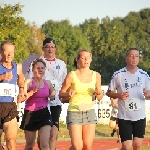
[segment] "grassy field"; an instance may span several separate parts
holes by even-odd
[[[150,147],[149,146],[146,146],[142,147],[142,150],[150,150]]]
[[[96,127],[95,137],[98,138],[109,138],[110,136],[111,131],[112,133],[112,129],[110,129],[108,125],[106,125],[98,124]],[[60,124],[59,138],[69,138],[69,133],[67,129],[65,124],[61,123]],[[23,131],[19,129],[17,137],[17,139],[24,139],[24,133]],[[147,125],[146,128],[146,132],[145,137],[150,137],[150,125]]]

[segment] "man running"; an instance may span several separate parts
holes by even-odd
[[[54,88],[56,93],[55,98],[55,100],[51,101],[50,102],[50,109],[52,117],[53,123],[53,127],[51,128],[50,135],[50,150],[55,150],[56,146],[56,141],[58,136],[59,124],[59,119],[61,112],[61,102],[58,95],[61,88],[63,82],[67,74],[66,64],[61,60],[56,58],[56,45],[55,41],[51,38],[46,38],[43,42],[43,47],[42,49],[44,53],[44,57],[42,58],[45,62],[47,67],[46,68],[44,79],[49,80],[50,80],[53,85]],[[32,70],[32,66],[31,64],[27,71],[26,76],[25,74],[26,79],[32,78],[33,77]]]
[[[16,93],[17,83],[20,89],[19,94],[23,96],[24,96],[23,87],[24,89],[24,76],[22,72],[22,65],[20,64],[16,64],[16,63],[12,61],[14,57],[15,50],[15,46],[10,42],[8,41],[4,41],[1,45],[0,50],[1,56],[2,56],[0,64],[0,128],[4,130],[5,135],[7,148],[11,150],[16,150],[16,139],[18,128],[17,119],[16,119],[18,114],[17,110],[17,106],[15,102],[14,101],[15,95],[16,97]]]
[[[135,48],[130,48],[126,53],[125,62],[126,60],[126,67],[125,67],[114,73],[114,74],[111,79],[108,89],[107,95],[110,97],[115,99],[118,98],[118,121],[120,137],[121,137],[122,147],[123,150],[127,150],[132,149],[132,145],[134,150],[140,150],[142,147],[142,142],[144,137],[145,131],[146,122],[145,105],[145,97],[149,97],[150,83],[150,78],[146,72],[141,69],[138,68],[139,58],[140,58],[139,53],[139,51]],[[117,90],[117,93],[114,92]]]

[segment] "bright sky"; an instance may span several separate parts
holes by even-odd
[[[87,19],[94,18],[94,19],[98,17],[100,19],[105,18],[103,17],[109,16],[112,20],[114,16],[115,17],[125,17],[130,11],[134,11],[138,12],[142,9],[150,7],[150,0],[0,0],[0,5],[4,4],[11,4],[13,5],[20,2],[21,5],[24,5],[21,16],[22,16],[27,20],[25,21],[34,22],[39,26],[46,22],[48,20],[60,21],[65,19],[69,20],[72,25],[75,25],[84,22],[86,18]]]

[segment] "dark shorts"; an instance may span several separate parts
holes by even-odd
[[[9,122],[10,121],[16,117],[18,116],[17,106],[15,102],[0,102],[0,129],[3,129],[3,125],[5,122]]]
[[[112,115],[110,118],[110,120],[115,121],[116,121],[116,124],[118,124],[118,118],[113,117]]]
[[[144,138],[145,132],[146,122],[146,118],[145,118],[143,119],[142,119],[135,121],[126,120],[122,119],[118,119],[119,131],[121,139],[121,142],[123,142],[127,140],[132,140],[132,137]]]
[[[59,131],[59,119],[61,112],[61,106],[50,106],[51,115],[52,117],[53,125],[55,125],[58,129]]]
[[[46,125],[48,125],[52,126],[53,124],[51,116],[47,107],[36,111],[34,111],[24,110],[24,114],[21,122],[20,129],[24,130],[33,131],[38,130],[42,127]]]
[[[92,110],[82,111],[69,111],[68,110],[66,119],[67,125],[68,126],[74,124],[84,125],[89,124],[95,124],[97,123],[97,119],[96,114],[94,109],[90,109]]]

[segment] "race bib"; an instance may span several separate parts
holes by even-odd
[[[92,109],[90,108],[94,106],[94,102],[92,102],[88,104],[83,104],[83,103],[79,105],[79,108],[77,108],[81,111],[85,111],[90,109]]]
[[[14,97],[15,95],[15,85],[14,84],[4,83],[0,83],[0,96],[9,96]]]
[[[136,98],[131,98],[126,100],[125,101],[125,106],[128,111],[135,111],[141,109],[141,104],[140,99]]]
[[[57,80],[50,80],[52,84],[55,91],[59,91],[60,89],[60,88],[59,84]]]

